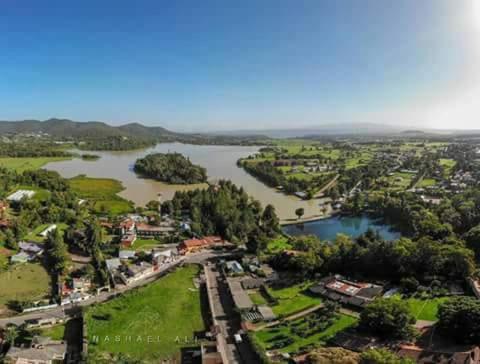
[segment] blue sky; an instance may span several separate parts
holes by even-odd
[[[475,128],[480,110],[476,105],[476,95],[480,99],[479,55],[480,47],[480,0],[341,0],[298,0],[186,1],[104,0],[100,1],[4,0],[0,6],[0,120],[14,120],[32,118],[66,117],[76,120],[101,120],[115,124],[136,121],[151,125],[160,125],[176,130],[200,130],[307,127],[335,123],[370,122],[446,128]]]

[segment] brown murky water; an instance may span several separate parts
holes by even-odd
[[[305,209],[305,218],[320,214],[319,201],[303,201],[293,196],[288,196],[266,186],[248,174],[242,169],[237,167],[236,162],[239,158],[245,157],[258,151],[259,147],[227,146],[204,146],[175,143],[166,144],[159,144],[155,147],[142,150],[119,152],[87,152],[101,156],[99,160],[89,161],[78,159],[50,163],[45,166],[46,169],[57,171],[64,177],[69,178],[82,174],[92,177],[111,178],[121,181],[125,189],[119,194],[123,197],[133,201],[138,205],[143,205],[151,200],[157,199],[158,193],[162,193],[162,199],[170,199],[177,190],[194,189],[203,185],[170,185],[149,179],[139,178],[132,170],[136,159],[154,152],[178,152],[190,158],[193,163],[206,167],[209,179],[228,179],[245,189],[251,196],[260,201],[264,206],[269,203],[274,205],[280,218],[284,220],[295,218],[295,209],[301,207]]]

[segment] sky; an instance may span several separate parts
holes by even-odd
[[[428,128],[459,129],[480,128],[480,0],[290,0],[195,1],[101,0],[62,1],[46,0],[1,0],[0,5],[0,120],[42,119],[62,117],[80,121],[99,120],[115,125],[131,122],[162,126],[179,131],[202,131],[314,127],[327,124],[376,123]]]

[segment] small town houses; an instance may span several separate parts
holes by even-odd
[[[163,217],[159,225],[154,225],[148,222],[149,218],[138,215],[130,215],[115,225],[104,223],[103,226],[111,229],[113,233],[120,236],[120,244],[124,247],[133,247],[138,237],[149,239],[147,238],[159,238],[164,237],[176,232],[175,221],[170,219],[167,217]]]
[[[89,278],[85,277],[75,277],[67,281],[65,281],[59,286],[61,302],[61,305],[73,304],[81,302],[86,300],[90,298],[94,295],[94,287],[93,282]]]
[[[53,340],[47,337],[35,336],[28,347],[10,347],[5,357],[4,362],[7,364],[45,364],[62,363],[65,361],[67,354],[67,344],[65,341]]]
[[[183,255],[199,251],[204,249],[211,248],[215,248],[226,247],[231,246],[231,244],[222,239],[220,236],[206,236],[202,238],[196,238],[184,240],[183,242],[178,245],[178,252]]]
[[[383,290],[382,286],[364,282],[356,282],[348,280],[338,274],[333,276],[328,276],[319,280],[318,283],[310,288],[310,292],[320,295],[330,300],[357,307],[363,307],[374,300],[374,299],[382,294]]]
[[[39,245],[35,243],[21,242],[19,244],[19,251],[16,255],[12,255],[10,259],[11,263],[24,263],[32,261],[43,254],[43,248]]]
[[[180,257],[176,249],[152,249],[148,255],[140,257],[135,251],[127,250],[120,250],[118,258],[107,259],[106,264],[108,271],[114,283],[120,283],[127,285],[150,276],[156,273],[164,266],[179,261]]]

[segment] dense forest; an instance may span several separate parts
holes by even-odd
[[[59,149],[59,146],[52,143],[46,142],[35,142],[23,141],[21,142],[0,142],[0,156],[3,157],[69,157],[73,155],[66,151]]]
[[[217,234],[233,242],[246,242],[252,239],[261,240],[266,236],[275,235],[279,230],[278,219],[273,206],[269,205],[264,209],[258,201],[250,199],[246,192],[229,181],[220,181],[218,185],[211,186],[207,189],[176,193],[172,201],[166,201],[162,206],[163,212],[179,215],[188,211],[191,218],[193,232],[199,235],[208,235]]]
[[[200,166],[193,164],[190,160],[179,153],[155,153],[136,160],[134,167],[135,172],[144,176],[172,184],[190,184],[203,183],[207,181],[207,176],[206,169]]]

